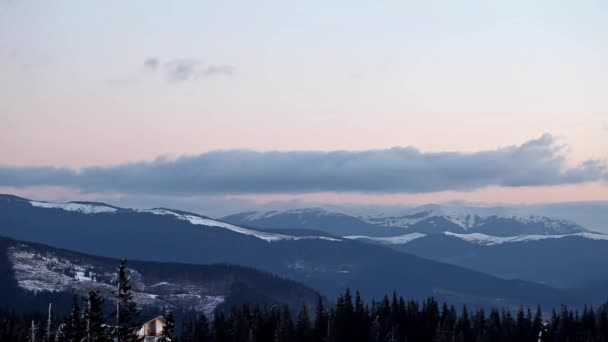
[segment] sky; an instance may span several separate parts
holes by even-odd
[[[604,1],[309,1],[296,3],[283,1],[107,1],[101,2],[0,0],[0,191],[49,200],[108,199],[131,205],[197,206],[202,211],[237,211],[253,204],[310,202],[407,205],[458,200],[493,203],[534,203],[608,200],[608,95],[608,3]]]

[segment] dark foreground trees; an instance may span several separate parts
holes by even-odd
[[[315,308],[291,308],[277,305],[262,307],[247,305],[224,312],[219,311],[210,318],[200,313],[194,316],[181,312],[175,312],[176,326],[172,310],[165,315],[165,330],[160,341],[203,342],[369,342],[509,342],[513,341],[582,342],[608,342],[608,305],[603,305],[598,308],[585,307],[579,311],[571,310],[564,306],[544,316],[541,307],[531,309],[522,307],[516,310],[470,310],[466,307],[456,308],[447,304],[440,304],[433,297],[423,301],[407,300],[395,294],[385,297],[378,301],[365,302],[358,293],[353,294],[348,290],[331,305],[320,298]],[[90,292],[84,301],[75,297],[72,308],[59,323],[52,311],[30,315],[23,315],[0,310],[0,341],[50,341],[63,342],[90,341],[102,342],[115,340],[115,313],[105,316],[102,311],[103,299],[97,292]],[[129,312],[136,315],[137,311],[131,304],[131,295],[122,303]],[[129,334],[121,337],[136,339],[132,333],[137,325],[135,320],[129,320]],[[131,290],[125,285],[122,292],[127,294]]]
[[[563,307],[543,320],[541,307],[532,310],[523,307],[513,311],[493,309],[488,312],[482,309],[471,312],[465,307],[458,309],[430,298],[422,302],[411,300],[407,301],[395,294],[391,297],[386,296],[378,302],[364,303],[357,293],[354,298],[349,290],[337,298],[335,307],[326,310],[324,301],[319,301],[316,309],[310,310],[304,306],[294,313],[285,307],[269,307],[263,308],[246,306],[231,310],[228,316],[217,314],[209,329],[209,322],[204,316],[184,322],[180,341],[186,342],[203,341],[239,342],[243,341],[352,342],[406,341],[411,342],[508,342],[517,341],[584,342],[591,341],[608,342],[608,307],[604,305],[597,309],[586,307],[580,312]]]
[[[116,291],[117,301],[115,314],[115,319],[113,335],[120,342],[134,342],[138,341],[137,331],[139,327],[139,322],[137,319],[139,312],[133,298],[132,288],[130,282],[129,272],[126,266],[127,262],[126,259],[122,259],[119,266],[117,293]]]
[[[136,335],[141,323],[138,320],[139,310],[134,302],[130,284],[129,272],[126,266],[126,260],[122,259],[118,271],[117,290],[114,295],[115,312],[108,318],[104,312],[104,300],[99,291],[89,291],[85,297],[79,299],[77,295],[73,296],[71,309],[64,316],[62,320],[58,320],[50,303],[44,321],[42,313],[23,315],[0,309],[0,341],[57,342],[108,342],[112,341],[133,342],[142,340]],[[171,336],[165,341],[172,341]],[[172,322],[172,315],[169,320]]]

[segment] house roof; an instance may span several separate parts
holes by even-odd
[[[159,320],[159,319],[164,321],[164,317],[162,316],[157,316],[157,317],[150,320],[142,324],[143,325],[145,325],[154,321]]]

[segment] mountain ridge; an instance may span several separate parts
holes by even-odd
[[[252,267],[303,283],[328,296],[334,296],[348,287],[359,290],[372,298],[396,290],[415,298],[437,297],[447,299],[456,304],[466,304],[482,306],[502,305],[539,304],[555,305],[563,302],[574,303],[580,302],[580,296],[534,283],[518,280],[505,280],[476,271],[431,260],[385,247],[345,239],[323,238],[308,239],[300,238],[280,239],[269,241],[221,227],[197,224],[168,215],[130,210],[86,214],[82,212],[52,208],[36,207],[26,201],[3,199],[0,203],[0,234],[19,240],[36,242],[89,254],[110,257],[125,257],[138,260],[202,264],[217,263],[230,263]]]
[[[239,265],[223,264],[200,265],[192,264],[129,260],[128,270],[135,301],[139,306],[148,311],[164,312],[168,308],[185,311],[195,310],[209,315],[217,308],[239,304],[237,299],[250,296],[249,300],[263,305],[267,300],[269,304],[313,305],[320,295],[310,287],[282,278],[270,273]],[[98,291],[108,300],[112,300],[115,289],[119,259],[97,256],[60,248],[55,248],[44,244],[22,241],[0,236],[0,263],[5,269],[0,280],[3,289],[13,295],[21,298],[44,295],[47,299],[65,300],[75,294],[82,296],[92,290]],[[0,297],[5,304],[9,301],[7,293],[3,293]]]
[[[303,228],[321,230],[338,235],[361,235],[380,236],[401,235],[414,232],[430,234],[443,233],[447,231],[453,233],[479,233],[498,236],[532,235],[554,235],[593,232],[572,221],[502,208],[476,207],[451,207],[432,204],[405,210],[400,214],[356,214],[330,210],[321,208],[310,208],[292,209],[280,211],[252,211],[224,216],[222,220],[236,224],[242,224],[260,228]]]

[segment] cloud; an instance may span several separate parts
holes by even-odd
[[[222,65],[218,66],[210,66],[205,69],[203,73],[203,75],[208,77],[215,76],[233,76],[235,73],[235,68],[234,66],[226,65]]]
[[[143,64],[145,70],[147,71],[156,72],[159,67],[160,63],[158,59],[154,58],[149,58],[145,60]]]
[[[167,81],[172,82],[181,82],[191,80],[198,80],[209,77],[228,76],[234,76],[236,72],[236,67],[229,65],[204,65],[196,59],[190,59],[186,58],[169,60],[164,62],[157,58],[148,58],[143,63],[143,68],[145,72],[150,73],[162,72]]]
[[[36,167],[0,167],[0,186],[66,186],[85,192],[116,192],[129,194],[181,195],[289,193],[338,192],[396,193],[419,193],[452,190],[468,191],[491,186],[513,187],[576,184],[593,181],[608,180],[606,165],[599,161],[589,160],[576,167],[567,167],[562,152],[563,147],[558,144],[555,138],[548,134],[520,145],[472,153],[450,152],[423,152],[413,147],[399,147],[381,150],[320,152],[314,151],[260,152],[245,150],[230,150],[209,152],[194,156],[186,156],[171,160],[162,158],[151,161],[124,164],[108,167],[91,167],[77,170]]]
[[[168,80],[174,82],[178,81],[182,81],[199,78],[197,77],[200,72],[198,68],[199,63],[195,60],[189,59],[181,59],[170,61],[165,63],[165,71],[166,71]]]

